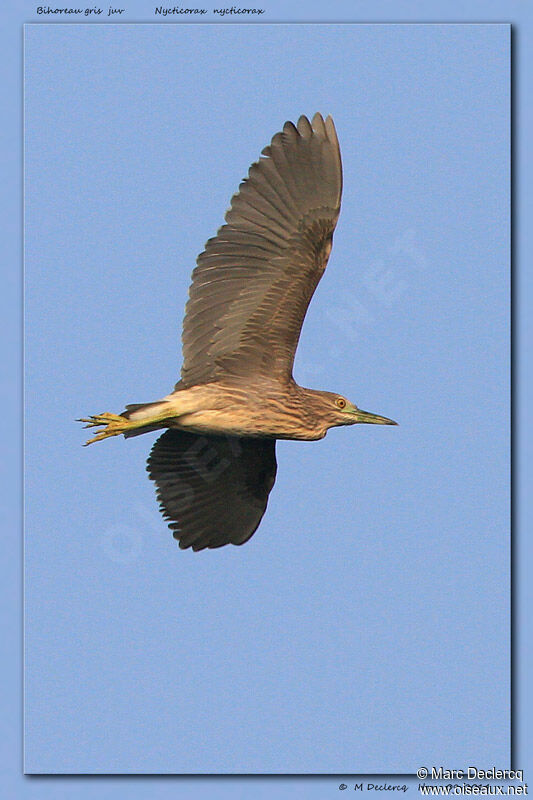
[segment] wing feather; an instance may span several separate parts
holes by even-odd
[[[195,550],[218,547],[231,543],[238,545],[247,541],[256,530],[265,512],[269,494],[274,484],[276,472],[275,440],[213,436],[202,436],[187,432],[169,429],[159,437],[152,449],[147,466],[150,477],[156,484],[161,510],[181,548],[191,547]]]
[[[332,118],[315,114],[311,122],[302,115],[296,126],[290,121],[274,136],[233,197],[223,225],[198,258],[189,294],[183,330],[183,361],[181,386],[190,386],[223,378],[227,380],[255,375],[286,382],[291,379],[294,356],[306,310],[328,260],[333,233],[339,213],[342,188],[342,172],[339,146]]]

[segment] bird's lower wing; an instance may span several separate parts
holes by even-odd
[[[229,543],[239,545],[247,541],[256,530],[265,512],[269,494],[274,484],[276,472],[275,440],[200,435],[169,429],[154,444],[146,466],[150,477],[156,484],[160,508],[181,548],[191,547],[195,550],[219,547]]]

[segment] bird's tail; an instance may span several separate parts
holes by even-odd
[[[129,404],[120,416],[129,422],[129,427],[126,423],[124,434],[126,438],[162,428],[168,427],[168,421],[196,411],[205,403],[205,391],[201,391],[202,387],[195,387],[187,390],[175,391],[161,399],[147,403]]]
[[[164,408],[165,401],[159,400],[146,403],[128,404],[125,409],[120,415],[130,420],[141,420],[145,415],[148,420],[153,420],[154,413],[159,415]],[[146,426],[137,428],[124,432],[124,437],[128,438],[144,434],[154,430],[161,429],[161,424],[148,421]]]
[[[161,406],[163,401],[160,400],[147,403],[130,404],[126,405],[125,411],[120,414],[127,419],[140,419],[144,416],[143,412],[147,412],[145,416],[152,416],[153,412],[156,408]]]

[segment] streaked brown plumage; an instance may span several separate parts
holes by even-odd
[[[181,378],[170,395],[154,403],[130,405],[122,415],[103,414],[84,419],[88,427],[105,426],[89,443],[121,433],[127,437],[162,428],[169,428],[154,444],[148,462],[149,477],[155,481],[161,509],[181,547],[196,550],[246,542],[255,531],[263,515],[276,474],[275,439],[317,440],[324,437],[330,427],[361,422],[396,424],[386,418],[362,411],[337,394],[301,388],[291,377],[295,353],[308,304],[327,264],[340,208],[342,185],[340,150],[333,121],[316,113],[311,123],[303,115],[296,126],[289,122],[275,135],[233,197],[223,225],[198,258],[193,275],[183,328],[183,362]]]

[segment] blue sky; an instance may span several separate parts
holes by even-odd
[[[509,142],[509,29],[503,26],[128,26],[28,26],[26,41],[26,768],[31,772],[412,772],[422,763],[507,763],[509,748],[509,522],[508,518]],[[318,110],[334,115],[345,165],[343,206],[327,273],[312,302],[298,352],[294,377],[305,385],[342,392],[362,407],[398,419],[399,428],[365,427],[332,431],[322,443],[280,443],[278,479],[263,524],[247,546],[197,554],[179,552],[158,511],[143,465],[154,435],[83,448],[75,417],[163,396],[178,378],[181,320],[194,258],[218,226],[241,177],[283,121]]]

